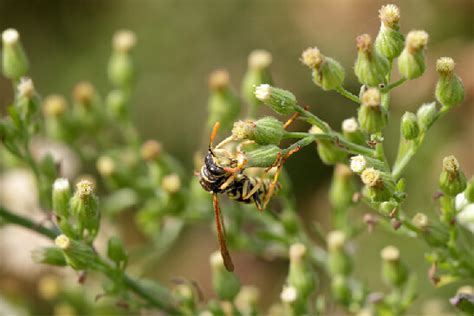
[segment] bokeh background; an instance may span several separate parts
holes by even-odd
[[[118,29],[128,28],[137,33],[138,41],[135,56],[139,70],[134,98],[133,119],[143,137],[157,139],[192,172],[194,151],[201,149],[207,117],[208,73],[217,68],[229,69],[233,86],[238,90],[246,67],[248,53],[258,47],[273,53],[272,73],[276,85],[292,91],[302,104],[308,104],[313,112],[337,127],[343,119],[355,115],[355,107],[341,96],[331,92],[325,93],[312,84],[309,71],[298,60],[303,49],[316,44],[323,53],[340,61],[346,68],[346,87],[355,93],[359,86],[351,70],[355,57],[355,36],[366,32],[375,37],[379,24],[377,11],[384,1],[355,0],[310,1],[250,0],[148,1],[144,0],[84,1],[34,1],[0,0],[0,31],[12,26],[19,30],[30,60],[32,77],[40,94],[59,93],[69,95],[76,82],[89,79],[103,94],[110,88],[106,74],[106,64],[110,54],[111,36]],[[407,208],[413,215],[416,211],[435,209],[432,195],[436,188],[442,157],[454,153],[468,177],[474,173],[474,108],[473,104],[474,82],[474,2],[470,0],[392,1],[402,9],[401,30],[405,33],[413,29],[425,29],[430,35],[426,74],[422,78],[409,82],[393,94],[391,123],[387,129],[387,152],[393,159],[398,141],[398,120],[405,110],[415,111],[421,103],[433,100],[434,87],[437,77],[434,67],[437,57],[448,55],[455,59],[457,71],[463,80],[467,91],[465,101],[434,127],[425,144],[408,169],[408,193]],[[413,314],[442,315],[450,312],[446,299],[460,285],[455,283],[439,290],[430,285],[426,277],[428,266],[421,257],[423,245],[390,234],[378,233],[376,239],[366,234],[357,241],[356,275],[375,289],[384,289],[379,276],[379,250],[389,242],[400,247],[403,259],[419,274],[420,285],[419,298],[412,310]],[[37,291],[38,281],[45,272],[32,267],[28,249],[37,237],[24,232],[24,237],[17,237],[17,230],[11,229],[8,234],[1,234],[0,244],[0,308],[7,298],[33,313],[50,312],[52,307]],[[209,224],[188,229],[173,248],[147,275],[168,284],[175,275],[197,280],[207,298],[211,296],[208,256],[217,246]],[[326,194],[331,168],[322,165],[313,148],[307,148],[287,161],[287,168],[296,190],[299,210],[308,221],[317,221],[327,228],[329,209]],[[234,253],[239,275],[243,283],[256,285],[262,288],[264,306],[277,299],[286,274],[287,262],[266,262],[245,254]],[[12,95],[10,83],[3,76],[0,80],[0,108],[3,115]],[[20,192],[24,198],[31,189],[21,181]],[[7,238],[15,238],[18,247],[7,246]],[[88,291],[75,285],[78,298]],[[327,288],[327,281],[322,277],[321,288]],[[305,125],[295,125],[295,129],[306,129]],[[0,190],[6,192],[5,180]],[[132,244],[137,242],[134,237],[130,237]]]

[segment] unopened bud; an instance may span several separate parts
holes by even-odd
[[[135,69],[132,58],[129,53],[129,52],[134,46],[136,42],[136,38],[133,32],[129,31],[119,31],[114,35],[113,42],[113,52],[109,60],[108,71],[109,80],[115,85],[122,88],[129,87],[135,77]]]
[[[365,170],[365,169],[367,166],[367,160],[365,157],[361,155],[359,155],[351,157],[350,162],[350,167],[352,171],[356,173],[360,173]]]
[[[108,241],[107,254],[108,258],[114,261],[117,265],[123,269],[125,266],[128,260],[128,255],[124,247],[121,239],[115,236],[112,236]]]
[[[371,37],[367,34],[364,34],[357,37],[357,41],[358,55],[355,63],[354,70],[357,77],[360,82],[368,86],[374,87],[385,82],[386,75],[390,72],[388,60],[373,49]]]
[[[59,266],[66,266],[67,264],[66,259],[62,251],[57,247],[44,247],[42,248],[34,249],[31,254],[32,260],[37,263]]]
[[[255,87],[255,94],[256,98],[272,108],[276,112],[280,114],[285,115],[291,114],[295,111],[297,103],[296,97],[290,92],[279,88],[273,87],[268,84],[263,84]]]
[[[235,274],[226,270],[221,254],[218,252],[214,252],[210,257],[210,261],[212,272],[212,280],[213,288],[220,300],[229,301],[233,301],[240,289],[240,282]]]
[[[260,146],[255,149],[250,150],[245,152],[245,155],[247,159],[247,167],[257,167],[264,168],[272,166],[278,157],[282,154],[282,150],[278,146],[274,145],[266,145],[264,146]]]
[[[115,89],[117,90],[113,90],[107,95],[106,100],[106,106],[108,111],[112,116],[112,117],[120,119],[124,119],[127,109],[127,107],[126,109],[128,99],[126,95],[123,90]]]
[[[162,144],[154,140],[147,140],[142,146],[140,152],[142,159],[146,161],[153,161],[157,159],[160,155],[162,151]]]
[[[63,234],[62,234],[55,238],[55,245],[60,248],[63,252],[66,258],[67,263],[75,270],[85,270],[88,268],[94,268],[96,263],[97,256],[94,251],[90,246],[78,241],[72,239]]]
[[[329,193],[329,199],[332,205],[335,209],[344,210],[353,203],[352,199],[355,192],[356,192],[356,188],[352,172],[350,168],[344,164],[337,164],[334,169],[334,172]]]
[[[46,97],[43,103],[43,113],[44,113],[46,117],[59,117],[63,115],[67,109],[67,102],[65,98],[63,96],[59,95],[51,95],[47,97]]]
[[[69,201],[71,197],[71,192],[70,185],[68,180],[64,178],[56,179],[53,185],[52,196],[53,209],[55,213],[64,218],[69,218]]]
[[[389,59],[392,59],[400,55],[403,49],[404,45],[404,38],[403,34],[399,31],[399,27],[398,23],[400,18],[400,14],[399,9],[396,5],[390,4],[388,5],[384,5],[379,11],[379,17],[381,21],[381,25],[377,36],[375,41],[375,45],[377,49],[381,54]]]
[[[417,115],[419,126],[421,131],[426,131],[434,122],[437,116],[437,111],[435,102],[424,104],[418,109],[417,114]]]
[[[208,101],[208,110],[209,114],[208,119],[208,126],[212,127],[216,122],[220,122],[222,127],[227,130],[231,128],[233,123],[237,118],[240,111],[240,102],[238,97],[231,87],[228,71],[220,69],[211,73],[209,79],[210,95]]]
[[[314,47],[313,48],[309,48],[304,51],[301,58],[302,63],[312,69],[313,82],[324,90],[327,91],[336,89],[342,85],[344,81],[345,76],[345,72],[343,67],[337,61],[330,57],[323,56],[320,52],[318,48]]]
[[[75,104],[83,107],[87,109],[91,107],[94,101],[96,94],[96,93],[95,89],[91,83],[86,81],[82,81],[75,85],[74,89],[73,90],[73,98],[75,102]]]
[[[445,107],[450,108],[461,103],[464,99],[464,95],[465,93],[463,84],[461,78],[453,72],[455,64],[453,59],[449,57],[443,57],[438,59],[436,65],[436,69],[439,74],[439,78],[436,86],[435,95],[437,100]]]
[[[2,32],[3,52],[3,57],[2,61],[3,69],[3,74],[8,78],[13,80],[17,80],[26,75],[29,67],[27,58],[21,43],[20,40],[20,36],[17,30],[13,29],[8,29]]]
[[[285,130],[282,122],[273,117],[265,117],[254,122],[250,120],[244,121],[239,121],[235,122],[232,132],[233,136],[238,140],[245,139],[252,140],[259,144],[264,145],[273,144],[278,145],[281,141],[285,132]]]
[[[398,59],[398,66],[399,72],[404,78],[409,79],[414,79],[420,77],[424,72],[426,67],[425,62],[424,49],[428,42],[428,34],[424,31],[412,31],[408,33],[406,38],[405,47]]]
[[[333,165],[337,163],[342,163],[346,161],[347,157],[347,153],[339,148],[333,141],[327,140],[318,139],[316,141],[318,154],[322,162],[328,165]],[[316,126],[312,126],[312,128],[308,132],[311,134],[315,135],[319,134],[323,134],[323,132],[320,128]]]
[[[383,248],[381,252],[381,256],[383,260],[382,269],[382,274],[383,278],[389,286],[396,287],[400,287],[406,282],[407,278],[407,272],[406,267],[403,266],[400,261],[400,252],[396,247],[392,246],[388,246]]]
[[[131,50],[136,44],[136,37],[135,33],[129,30],[120,30],[115,33],[112,40],[112,45],[114,50],[121,52],[125,52],[125,53]]]
[[[350,287],[349,280],[346,276],[342,275],[335,275],[331,280],[331,291],[332,295],[336,301],[345,306],[348,306],[351,301],[352,297],[352,292]]]
[[[329,255],[328,260],[328,267],[329,271],[332,276],[339,275],[349,275],[352,269],[352,263],[345,249],[345,245],[347,238],[346,234],[342,231],[336,230],[328,233],[327,238],[327,242]]]
[[[98,200],[94,193],[93,183],[88,180],[82,180],[76,184],[76,190],[71,200],[71,212],[78,219],[81,233],[83,234],[87,231],[87,238],[90,242],[94,239],[98,232],[100,221],[100,214],[98,208]]]
[[[164,176],[162,182],[162,186],[165,191],[172,194],[178,192],[181,188],[181,182],[180,177],[176,174],[169,174],[171,175]]]
[[[345,138],[350,141],[357,144],[362,145],[366,143],[366,139],[363,133],[359,127],[357,120],[353,117],[350,118],[346,119],[342,122],[342,131]]]
[[[457,160],[454,156],[448,156],[443,159],[443,168],[440,177],[439,181],[439,185],[444,194],[448,195],[453,197],[462,192],[466,189],[467,184],[465,175],[460,169],[459,164]]]
[[[315,282],[314,275],[309,262],[308,259],[306,246],[300,243],[290,245],[289,257],[290,255],[290,264],[288,276],[287,281],[290,286],[294,287],[302,298],[307,298],[315,288]]]
[[[361,105],[358,112],[358,121],[362,130],[367,132],[371,134],[379,132],[386,126],[388,120],[388,116],[386,111],[381,105],[381,96],[379,90],[375,88],[369,88],[362,94],[361,101]]]
[[[102,156],[97,160],[96,167],[100,175],[104,177],[109,177],[114,173],[116,169],[116,165],[113,159],[109,156]]]
[[[258,303],[260,299],[260,292],[258,288],[254,286],[242,286],[242,287],[235,300],[235,303],[238,309],[245,315],[258,315],[258,311],[257,309]]]
[[[246,73],[243,78],[241,90],[244,100],[249,104],[250,108],[250,118],[256,115],[259,108],[263,103],[255,97],[254,91],[255,87],[264,84],[271,84],[272,80],[269,68],[272,62],[272,55],[268,52],[264,50],[255,50],[249,54],[248,61],[248,68]]]
[[[429,222],[429,220],[427,216],[423,213],[416,213],[412,220],[413,225],[422,231],[424,231],[428,228]]]
[[[401,119],[401,133],[405,139],[410,140],[416,139],[418,137],[419,133],[419,128],[417,116],[414,113],[410,112],[405,112]]]

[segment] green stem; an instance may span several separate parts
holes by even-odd
[[[355,95],[341,86],[340,86],[335,89],[338,93],[352,101],[356,103],[356,104],[360,104],[360,100],[358,96]]]
[[[408,80],[405,78],[400,78],[400,79],[394,82],[389,84],[383,88],[381,90],[382,93],[387,93],[393,89],[401,85]]]
[[[153,293],[145,287],[137,280],[126,274],[124,274],[123,279],[124,283],[127,287],[130,290],[150,304],[150,305],[158,308],[170,314],[174,314],[177,313],[177,309],[173,305],[171,300],[164,295],[153,295]],[[51,239],[55,239],[61,232],[56,229],[48,228],[37,224],[26,218],[15,214],[0,205],[0,219],[3,219],[5,222],[21,226],[32,230]],[[104,267],[106,271],[112,271],[113,269],[108,263],[101,259],[101,263]],[[107,273],[106,274],[108,278],[112,278],[113,274]]]

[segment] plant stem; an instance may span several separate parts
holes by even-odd
[[[151,305],[171,314],[173,314],[177,312],[176,308],[172,305],[172,301],[162,295],[155,296],[137,280],[126,274],[124,274],[123,279],[124,283],[127,287],[127,288],[146,301]],[[5,220],[5,222],[21,226],[32,230],[51,239],[55,239],[60,233],[58,229],[49,228],[39,225],[24,217],[13,213],[0,205],[0,219]],[[101,259],[101,264],[108,270],[113,270],[108,263]],[[113,276],[106,274],[110,279]]]
[[[405,78],[400,78],[400,79],[394,82],[389,84],[383,88],[381,90],[382,93],[387,93],[393,89],[401,85],[408,80]]]
[[[352,101],[356,103],[356,104],[360,104],[360,100],[358,96],[355,95],[341,86],[340,86],[335,89],[338,93]]]

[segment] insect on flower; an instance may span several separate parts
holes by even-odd
[[[234,266],[226,245],[225,234],[225,229],[219,205],[218,194],[224,194],[231,199],[241,202],[248,203],[254,203],[257,208],[261,211],[265,209],[270,199],[279,188],[278,177],[284,162],[288,157],[299,149],[292,150],[283,155],[279,154],[276,160],[263,171],[265,176],[271,168],[278,167],[272,180],[268,178],[252,176],[243,173],[247,163],[247,158],[241,147],[249,142],[244,141],[238,144],[235,154],[221,147],[235,140],[232,136],[225,139],[215,147],[211,146],[215,138],[220,125],[218,121],[214,126],[210,138],[208,152],[198,175],[201,186],[212,195],[216,226],[221,254],[227,271],[234,271]]]

